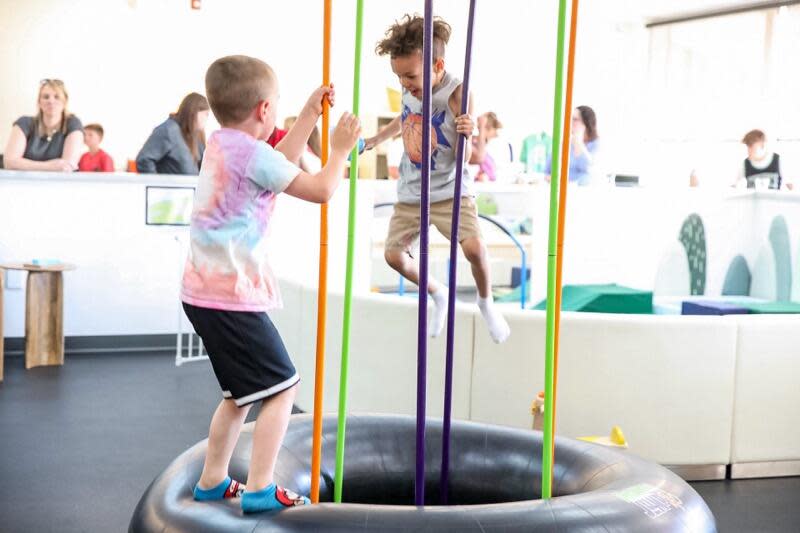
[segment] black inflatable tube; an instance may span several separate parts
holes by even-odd
[[[450,507],[437,506],[441,423],[429,419],[427,434],[426,507],[414,508],[415,424],[413,417],[382,415],[354,415],[348,418],[343,504],[324,503],[273,513],[243,515],[237,500],[203,503],[193,501],[191,491],[202,470],[206,440],[183,452],[148,488],[134,511],[129,532],[187,532],[391,531],[510,532],[553,531],[716,532],[714,517],[703,500],[687,483],[665,468],[621,451],[571,439],[557,438],[552,500],[539,500],[541,468],[541,433],[466,422],[453,422],[452,430]],[[311,415],[294,415],[276,466],[277,483],[308,494],[312,423]],[[334,417],[324,420],[321,502],[332,501],[336,429]],[[231,475],[245,481],[252,442],[252,425],[246,425],[231,461]]]

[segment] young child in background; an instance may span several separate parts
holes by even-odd
[[[279,92],[277,79],[272,69],[260,60],[244,56],[230,56],[215,60],[206,73],[206,91],[211,109],[222,128],[210,135],[202,162],[190,228],[190,249],[183,278],[181,296],[186,314],[203,341],[224,396],[211,420],[205,466],[194,490],[195,500],[213,500],[242,495],[241,508],[246,513],[280,509],[309,503],[308,499],[276,485],[273,478],[276,459],[288,425],[299,377],[277,331],[265,313],[282,305],[277,283],[267,263],[265,238],[277,195],[283,192],[314,203],[327,202],[341,181],[347,156],[360,134],[359,120],[345,112],[332,135],[329,163],[314,175],[304,172],[290,161],[298,161],[322,110],[322,99],[335,100],[332,87],[322,87],[313,92],[292,128],[274,149],[265,142],[274,131]],[[245,489],[228,475],[229,462],[247,413],[254,402],[262,402],[253,433],[252,455]]]
[[[462,177],[462,191],[455,191],[456,143],[458,134],[468,137],[465,144],[466,160],[470,158],[471,143],[469,139],[475,127],[470,114],[461,114],[461,81],[446,71],[444,56],[451,29],[443,20],[435,18],[434,26],[431,105],[432,109],[430,191],[430,220],[443,235],[450,238],[453,197],[457,194],[461,199],[461,206],[458,239],[465,256],[470,263],[478,292],[477,304],[488,326],[491,337],[497,344],[505,341],[511,332],[507,322],[493,303],[487,250],[481,235],[472,190],[472,180],[465,167]],[[399,169],[398,200],[391,219],[385,247],[385,258],[389,265],[410,281],[418,283],[418,263],[412,256],[412,248],[420,232],[421,170],[422,145],[423,21],[422,17],[407,15],[389,29],[376,48],[378,55],[390,55],[392,69],[402,85],[402,113],[373,137],[365,140],[366,148],[371,148],[402,132],[404,151]],[[429,325],[431,336],[436,337],[442,332],[447,316],[447,287],[429,277],[428,290],[435,305]]]
[[[84,126],[84,142],[89,150],[88,152],[82,155],[78,165],[78,170],[82,172],[114,172],[114,167],[112,158],[104,151],[99,147],[104,137],[104,130],[100,124],[93,123]]]
[[[487,114],[479,115],[477,122],[478,128],[478,134],[472,137],[472,150],[469,162],[473,165],[477,165],[477,171],[475,174],[475,181],[497,181],[497,166],[493,155],[489,152],[488,147],[491,132],[488,125]]]
[[[766,143],[766,136],[763,131],[755,129],[748,132],[741,141],[747,146],[748,155],[739,169],[736,185],[748,188],[757,188],[757,183],[765,183],[765,188],[774,189],[780,189],[782,184],[782,177],[780,171],[780,158],[778,154],[767,150]]]
[[[499,135],[503,125],[494,112],[490,111],[478,116],[478,134],[472,138],[473,148],[470,163],[478,165],[478,172],[476,176],[476,181],[498,181],[511,182],[515,179],[513,168],[513,150],[510,144]]]

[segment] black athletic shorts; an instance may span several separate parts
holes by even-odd
[[[275,327],[264,312],[229,311],[203,308],[183,303],[185,313],[203,342],[210,359],[224,398],[233,399],[239,407],[273,396],[299,383],[299,376]]]

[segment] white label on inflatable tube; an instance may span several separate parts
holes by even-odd
[[[616,493],[617,497],[625,501],[633,504],[641,508],[648,517],[654,519],[659,517],[674,509],[680,509],[683,505],[681,500],[675,496],[665,491],[648,484],[639,484]]]

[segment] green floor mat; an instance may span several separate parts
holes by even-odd
[[[800,314],[800,303],[790,302],[765,302],[767,303],[746,304],[742,306],[749,309],[751,313],[758,314]]]
[[[562,310],[571,311],[605,313],[648,314],[653,314],[652,292],[639,290],[614,284],[600,284],[598,285],[564,285],[562,295]],[[533,309],[544,310],[546,306],[546,300],[542,300]]]

